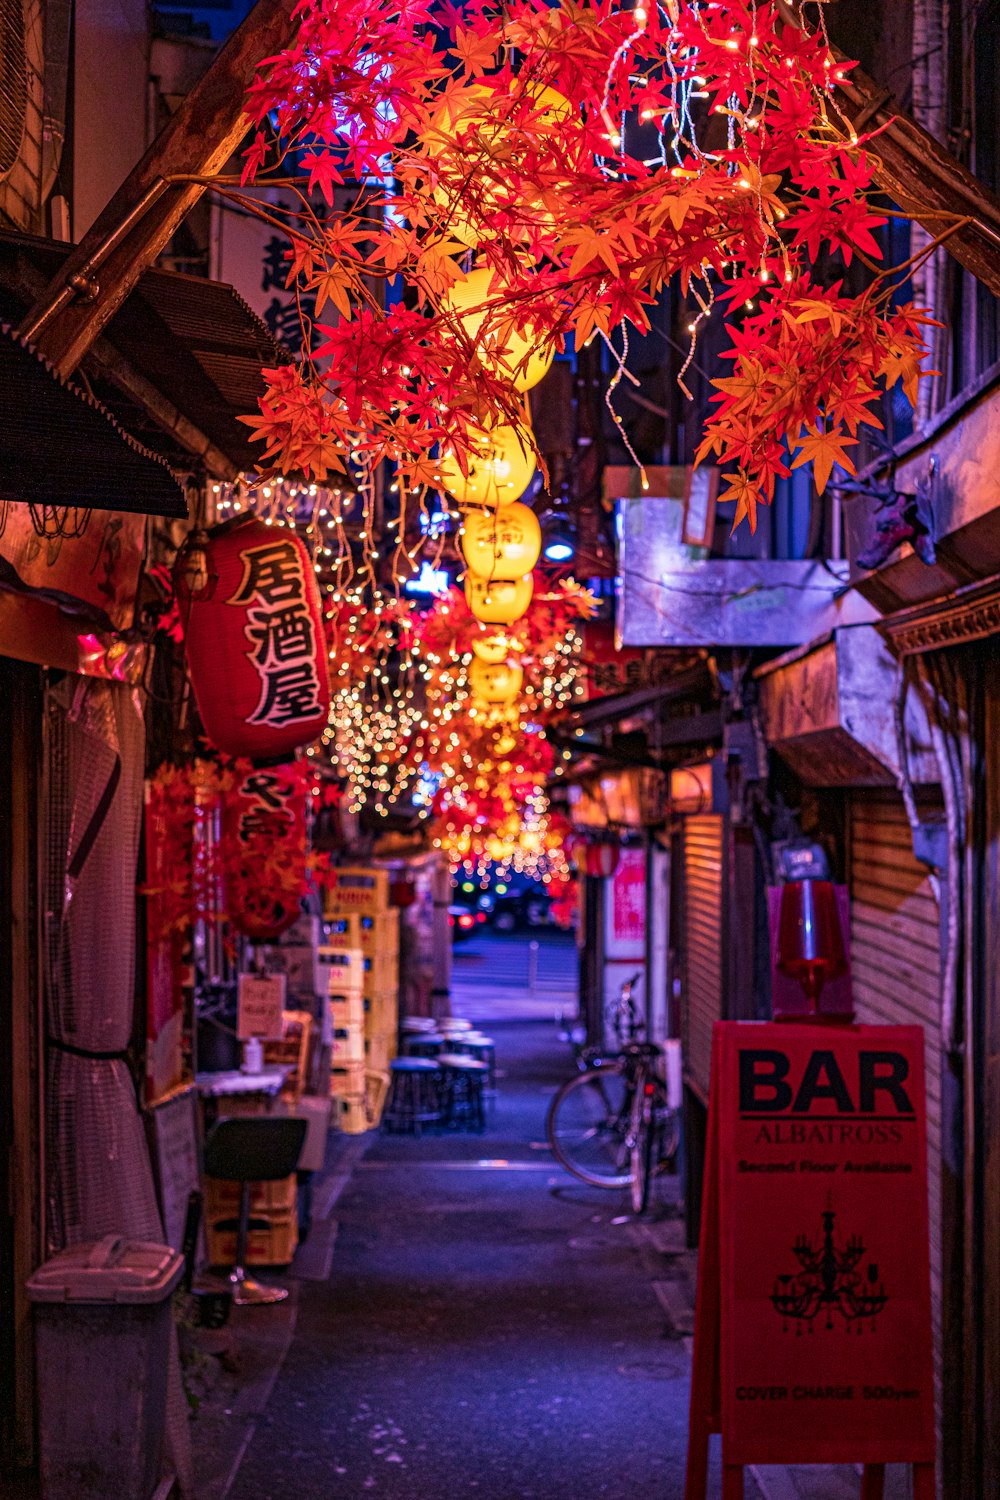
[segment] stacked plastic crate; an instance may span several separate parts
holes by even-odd
[[[367,1129],[364,1034],[363,959],[356,927],[346,934],[346,940],[333,941],[320,951],[329,976],[328,1002],[332,1037],[330,1088],[335,1124],[347,1133],[359,1133]]]
[[[397,1050],[399,974],[399,911],[389,905],[389,876],[386,870],[353,867],[338,869],[335,882],[326,894],[326,911],[332,949],[343,943],[346,951],[360,951],[362,967],[363,1031],[363,1063],[367,1079],[369,1124],[377,1124],[387,1086],[389,1065]]]

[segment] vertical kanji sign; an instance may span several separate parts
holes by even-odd
[[[923,1034],[919,1027],[826,1026],[803,1024],[718,1023],[715,1027],[692,1403],[687,1500],[704,1496],[704,1455],[709,1431],[721,1431],[730,1494],[742,1494],[741,1465],[754,1464],[864,1463],[877,1473],[885,1462],[914,1463],[918,1494],[932,1492],[935,1439],[930,1292]]]
[[[206,548],[209,584],[200,594],[188,594],[182,569],[177,587],[191,677],[202,722],[212,743],[227,754],[257,760],[279,760],[317,737],[326,725],[330,699],[326,648],[316,576],[304,544],[291,528],[271,527],[253,517],[215,529]]]

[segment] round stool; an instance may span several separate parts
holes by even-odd
[[[406,1057],[412,1057],[435,1058],[446,1045],[446,1038],[439,1033],[426,1031],[407,1035],[403,1038]]]
[[[486,1090],[491,1093],[495,1092],[496,1080],[495,1040],[478,1032],[469,1032],[456,1035],[449,1042],[455,1052],[472,1057],[486,1064],[488,1069],[486,1084]]]
[[[453,1017],[442,1017],[437,1024],[439,1030],[446,1035],[456,1035],[474,1030],[471,1022],[463,1018]]]
[[[436,1062],[428,1058],[405,1057],[393,1059],[390,1065],[390,1085],[382,1119],[382,1128],[388,1132],[420,1135],[422,1125],[439,1123],[441,1119],[441,1070]]]
[[[454,1053],[442,1053],[438,1060],[442,1073],[444,1099],[442,1113],[445,1126],[459,1129],[466,1128],[482,1131],[485,1127],[484,1084],[489,1069],[485,1063],[466,1055]]]
[[[413,1016],[406,1016],[401,1019],[400,1028],[402,1032],[408,1034],[412,1033],[431,1032],[437,1030],[437,1024],[433,1017]]]

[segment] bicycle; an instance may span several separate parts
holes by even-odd
[[[639,1039],[645,1028],[636,1013],[632,992],[639,977],[638,973],[623,984],[618,1001],[609,1007],[620,1049],[608,1055],[600,1048],[583,1048],[576,1055],[581,1071],[561,1086],[550,1103],[546,1123],[547,1138],[554,1156],[567,1171],[589,1185],[611,1189],[629,1187],[632,1209],[638,1216],[647,1208],[650,1179],[655,1170],[675,1156],[679,1140],[677,1114],[669,1105],[666,1088],[655,1067],[663,1048]]]

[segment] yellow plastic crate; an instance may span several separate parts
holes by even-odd
[[[331,1025],[334,1032],[352,1027],[363,1028],[365,1015],[365,1007],[362,995],[358,994],[330,994],[328,1001]]]
[[[339,867],[331,872],[330,883],[325,892],[325,915],[335,917],[355,913],[360,914],[375,914],[385,912],[389,907],[389,874],[387,870],[370,867]]]
[[[338,1068],[364,1062],[366,1057],[366,1051],[363,1027],[359,1024],[339,1028],[334,1031],[332,1049],[332,1066]]]
[[[379,1072],[388,1072],[390,1062],[397,1056],[397,1039],[395,1031],[387,1034],[379,1034],[366,1037],[364,1043],[365,1062],[367,1069]]]
[[[334,1108],[334,1122],[337,1128],[345,1133],[358,1134],[366,1132],[371,1126],[365,1096],[356,1097],[338,1097],[333,1100]]]
[[[345,915],[326,917],[325,922],[328,935],[324,941],[334,946],[357,948],[363,946],[362,922],[365,920],[378,921],[378,918],[364,919],[356,914],[345,914]]]
[[[365,1089],[365,1069],[363,1060],[342,1065],[336,1063],[331,1067],[330,1078],[330,1095],[335,1098],[348,1097],[363,1097]]]
[[[358,941],[363,951],[368,956],[379,952],[398,956],[400,932],[400,911],[396,908],[391,908],[387,911],[377,915],[364,915],[356,919],[358,923]]]
[[[293,1211],[279,1216],[272,1216],[267,1228],[251,1228],[248,1234],[246,1264],[254,1266],[284,1266],[291,1262],[298,1243],[297,1213]],[[215,1222],[208,1222],[206,1226],[208,1258],[211,1265],[218,1266],[232,1266],[235,1261],[237,1242],[237,1229],[223,1228]],[[228,1225],[232,1220],[227,1216],[223,1222]]]
[[[296,1174],[292,1173],[289,1177],[275,1181],[252,1183],[250,1191],[250,1211],[252,1216],[286,1214],[295,1210],[297,1201],[297,1187]],[[235,1181],[206,1177],[204,1181],[204,1216],[207,1223],[238,1215],[242,1185]]]
[[[363,992],[367,995],[390,990],[394,992],[398,989],[399,975],[398,954],[378,951],[373,954],[363,954]]]
[[[364,996],[364,1027],[366,1036],[383,1035],[398,1028],[398,992],[394,989]]]
[[[351,993],[364,989],[364,955],[360,947],[350,947],[339,944],[326,944],[318,950],[318,961],[323,967],[326,974],[328,993]]]

